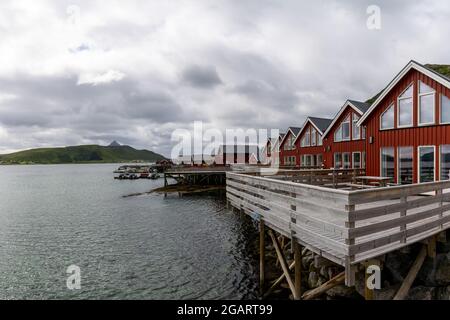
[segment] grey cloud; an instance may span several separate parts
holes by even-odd
[[[223,84],[222,80],[221,80],[217,71],[214,67],[208,66],[204,66],[194,65],[185,69],[182,74],[182,80],[190,85],[194,87],[201,88],[212,88],[217,86]]]

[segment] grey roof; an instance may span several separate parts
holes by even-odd
[[[326,130],[333,120],[333,119],[324,118],[310,117],[309,116],[309,119],[322,133]]]
[[[280,133],[279,136],[280,140],[282,140],[286,134],[287,133]]]
[[[363,113],[364,113],[370,108],[370,104],[368,103],[363,102],[354,100],[347,100],[351,103],[356,107]]]
[[[224,145],[220,146],[221,149],[223,153],[229,152],[234,153],[238,152],[243,153],[257,153],[259,149],[260,148],[256,145],[247,145],[242,144],[238,145]]]
[[[302,128],[300,127],[290,127],[287,129],[290,129],[294,134],[296,136],[298,135]]]

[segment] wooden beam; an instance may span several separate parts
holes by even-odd
[[[307,291],[304,295],[303,293],[302,299],[306,300],[310,300],[318,297],[327,291],[336,286],[345,282],[345,272],[342,272],[336,276],[320,286],[314,289]]]
[[[373,289],[369,289],[367,285],[369,276],[370,276],[367,272],[367,268],[372,265],[380,266],[380,261],[376,259],[371,259],[362,264],[365,266],[364,272],[365,270],[365,280],[364,287],[365,291],[364,294],[365,300],[374,300],[374,291]]]
[[[428,257],[433,258],[437,257],[436,256],[436,236],[432,236],[434,237],[429,238],[427,247],[427,251]]]
[[[264,220],[260,220],[259,229],[259,236],[260,256],[260,283],[259,281],[260,287],[260,294],[262,295],[264,291],[265,279],[265,225]]]
[[[402,300],[407,296],[408,292],[412,285],[424,261],[427,254],[427,246],[423,245],[421,249],[408,274],[404,280],[400,288],[394,297],[393,300]]]
[[[292,241],[294,249],[294,255],[295,275],[295,291],[298,298],[299,300],[301,296],[301,279],[302,259],[302,255],[300,246],[298,242],[297,242],[293,237],[291,241]]]
[[[285,277],[284,271],[283,274],[278,278],[275,281],[267,291],[264,295],[263,298],[263,299],[268,297],[273,291],[276,288],[284,281]],[[289,270],[291,270],[294,268],[295,262],[292,262],[290,266],[289,265]]]
[[[294,297],[294,299],[298,299],[299,298],[296,293],[295,289],[295,285],[293,282],[289,273],[289,269],[285,258],[282,251],[281,252],[280,246],[278,240],[271,230],[267,231],[272,239],[273,243],[273,244],[277,254],[278,259],[282,268],[291,291]]]

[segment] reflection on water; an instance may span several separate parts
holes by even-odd
[[[144,192],[161,185],[161,181],[144,180],[134,181],[114,181],[112,171],[117,165],[57,165],[53,166],[0,166],[0,299],[54,299],[69,298],[92,299],[239,299],[256,297],[257,258],[255,249],[256,229],[251,221],[226,209],[224,199],[216,196],[168,197],[153,195],[123,198],[126,194]],[[66,288],[66,268],[73,263],[81,268],[82,290],[72,292]]]

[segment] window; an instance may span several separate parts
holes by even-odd
[[[284,150],[293,150],[295,149],[295,145],[294,143],[295,139],[293,135],[291,134],[289,134],[289,136],[285,144],[284,145]]]
[[[350,158],[351,154],[349,153],[344,153],[342,154],[343,162],[343,168],[346,169],[351,168]]]
[[[342,140],[350,140],[350,116],[348,116],[344,121],[342,124]]]
[[[334,156],[334,168],[338,169],[342,167],[342,157],[341,153],[335,153]]]
[[[316,146],[317,142],[316,135],[316,131],[315,129],[311,129],[311,146]]]
[[[335,132],[334,136],[334,140],[335,142],[339,142],[342,141],[342,128],[340,125]]]
[[[354,152],[352,156],[353,156],[352,163],[354,169],[360,169],[361,167],[361,153],[359,152]]]
[[[307,167],[311,167],[311,157],[310,155],[306,155],[305,158],[305,166]]]
[[[357,123],[360,118],[359,116],[354,113],[353,112],[352,119],[352,136],[353,140],[356,140],[361,138],[361,132],[360,127],[357,126]]]
[[[361,127],[361,139],[365,139],[366,137],[366,127],[362,126],[364,127]]]
[[[450,123],[450,100],[447,96],[443,95],[441,95],[441,123]]]
[[[413,147],[398,147],[398,183],[403,184],[413,184]]]
[[[382,129],[390,129],[394,128],[394,105],[392,104],[387,108],[381,116],[381,122],[380,120],[381,128]]]
[[[322,138],[320,134],[318,134],[318,146],[322,146]]]
[[[421,81],[419,81],[419,93],[418,97],[419,105],[418,104],[419,109],[418,113],[419,117],[419,125],[431,124],[435,123],[435,93],[434,89],[430,87]]]
[[[411,85],[399,96],[398,101],[398,127],[412,126],[413,122],[413,85]]]
[[[316,155],[312,155],[311,158],[311,165],[312,167],[316,167],[317,165],[317,157]]]
[[[362,160],[361,162],[361,166],[364,170],[366,166],[366,153],[364,152],[362,152],[361,159]]]
[[[317,167],[321,167],[323,162],[323,159],[322,154],[318,154],[320,155],[317,155]]]
[[[442,145],[440,148],[440,172],[441,170],[440,176],[440,180],[450,180],[450,145]]]
[[[434,181],[434,174],[435,160],[434,162],[435,156],[435,150],[434,146],[421,146],[418,148],[419,160],[419,182],[430,182]]]
[[[394,148],[390,147],[383,147],[385,148],[381,148],[381,176],[394,178]]]

